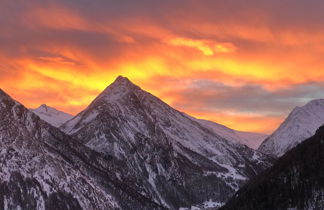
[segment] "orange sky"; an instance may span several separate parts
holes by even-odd
[[[0,87],[25,105],[33,108],[45,103],[74,115],[83,109],[108,85],[119,75],[126,76],[144,89],[156,95],[174,107],[197,117],[212,120],[238,130],[271,133],[287,115],[293,107],[302,105],[311,99],[324,97],[324,65],[324,2],[313,0],[309,1],[295,0],[275,1],[257,0],[244,1],[240,0],[217,1],[207,0],[170,0],[155,2],[146,0],[132,1],[88,1],[84,0],[58,1],[13,1],[5,0],[0,2]]]

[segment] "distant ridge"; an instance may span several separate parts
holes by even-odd
[[[46,105],[47,104],[42,104],[41,106],[36,109],[29,109],[32,111],[42,119],[54,126],[57,127],[59,127],[67,121],[71,119],[73,116]]]
[[[324,124],[324,99],[317,99],[311,101],[305,105],[301,107],[297,107],[291,112],[287,118],[273,134],[271,135],[260,145],[259,150],[260,151],[267,154],[279,157],[281,156],[304,140],[314,135],[316,131],[320,126]]]
[[[298,209],[317,210],[324,209],[324,129],[324,125],[317,130],[315,135],[299,144],[280,158],[276,162],[273,166],[251,180],[237,192],[221,210],[250,210],[254,209],[271,210]]]

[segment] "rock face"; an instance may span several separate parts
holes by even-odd
[[[134,189],[129,183],[120,181],[115,173],[122,166],[115,162],[109,158],[91,150],[69,137],[59,130],[42,120],[22,105],[11,98],[0,89],[0,168],[0,209],[87,209],[158,209],[162,207],[152,201],[139,193],[139,189]]]
[[[64,124],[60,129],[88,147],[109,157],[121,163],[123,167],[116,175],[120,180],[133,183],[133,185],[140,189],[141,194],[151,198],[155,202],[170,209],[176,209],[210,201],[221,204],[223,203],[250,178],[271,165],[272,159],[243,145],[229,141],[190,117],[172,108],[157,98],[130,82],[127,78],[118,77],[114,83],[108,87],[82,112]]]
[[[63,112],[51,107],[44,104],[42,105],[36,109],[31,109],[31,111],[35,113],[37,115],[43,120],[56,127],[59,127],[67,121],[71,119],[73,116],[69,114]]]
[[[324,127],[321,127],[314,136],[303,142],[288,152],[277,161],[274,166],[265,171],[258,176],[254,178],[240,190],[237,193],[221,210],[234,210],[238,209],[243,210],[260,209],[269,210],[304,209],[315,210],[324,208]]]
[[[279,157],[281,156],[301,142],[315,134],[316,130],[324,123],[324,99],[317,99],[319,100],[314,100],[308,103],[302,107],[296,107],[290,114],[287,118],[274,133],[267,138],[261,145],[258,150],[264,153],[275,156]]]

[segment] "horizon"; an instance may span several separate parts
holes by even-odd
[[[41,1],[15,2],[6,0],[0,3],[0,45],[0,87],[27,107],[33,108],[45,104],[65,112],[75,115],[81,111],[119,75],[123,75],[142,88],[156,96],[174,108],[195,117],[212,121],[236,130],[271,134],[296,106],[301,106],[314,99],[324,98],[324,64],[322,60],[324,41],[323,14],[324,2],[317,0],[306,1],[298,0],[277,1],[253,0],[247,2],[243,0],[216,1],[208,0],[201,1],[189,0],[154,2],[146,0],[117,2],[109,0],[90,3],[86,0],[56,1],[45,0]]]

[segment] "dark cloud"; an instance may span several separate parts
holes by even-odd
[[[236,87],[210,81],[202,80],[196,80],[186,89],[176,94],[180,97],[174,105],[186,110],[198,110],[203,105],[205,109],[212,111],[219,110],[234,110],[238,112],[257,113],[261,113],[265,115],[275,115],[279,116],[287,114],[296,106],[301,106],[313,99],[324,98],[324,83],[313,83],[296,85],[273,91],[267,90],[261,86],[255,85],[247,85]]]
[[[163,1],[141,0],[136,1],[130,0],[121,1],[115,0],[98,1],[80,0],[72,0],[68,1],[63,0],[54,2],[57,4],[62,4],[67,6],[70,8],[74,8],[81,12],[90,16],[97,17],[109,16],[118,17],[145,15],[156,18],[165,17],[172,15],[176,12],[180,15],[184,14],[188,16],[198,14],[204,17],[227,17],[232,16],[234,20],[236,15],[241,15],[247,12],[244,11],[259,11],[266,12],[274,15],[272,16],[278,19],[283,19],[289,21],[312,20],[319,20],[323,18],[322,11],[324,4],[322,0],[310,0],[306,1],[302,0],[285,0],[281,1],[277,0],[272,1],[266,0],[213,0],[203,0],[199,1],[195,0],[167,0]],[[40,1],[44,4],[54,3],[52,1]],[[204,13],[200,14],[203,10]]]
[[[40,46],[64,44],[72,48],[81,49],[96,58],[110,56],[117,56],[126,48],[132,48],[129,44],[121,43],[116,36],[106,31],[93,31],[87,25],[88,29],[60,28],[55,29],[45,26],[31,27],[38,24],[35,19],[25,19],[37,9],[49,10],[53,8],[63,12],[72,12],[94,25],[99,25],[116,30],[125,35],[131,35],[141,42],[152,41],[151,37],[147,37],[132,32],[132,28],[140,25],[132,25],[134,20],[143,21],[143,25],[146,21],[171,31],[176,34],[197,39],[214,39],[221,41],[233,42],[246,51],[250,50],[261,50],[267,47],[256,40],[249,40],[236,34],[231,25],[247,25],[252,28],[266,26],[275,38],[279,29],[272,31],[272,27],[278,27],[282,30],[301,28],[305,29],[315,25],[311,30],[324,30],[324,5],[323,1],[315,0],[306,1],[302,0],[286,0],[282,1],[254,0],[247,1],[243,0],[204,0],[200,1],[194,0],[180,0],[174,1],[170,0],[160,1],[141,0],[137,1],[129,0],[125,1],[111,0],[104,1],[72,0],[67,1],[63,0],[55,1],[50,0],[14,1],[5,0],[0,3],[0,25],[1,29],[0,36],[1,53],[14,54],[21,53],[22,49]],[[196,24],[209,24],[214,26],[213,30],[199,30],[194,26],[189,26]],[[183,28],[180,24],[187,24]],[[67,11],[61,11],[62,7]]]

